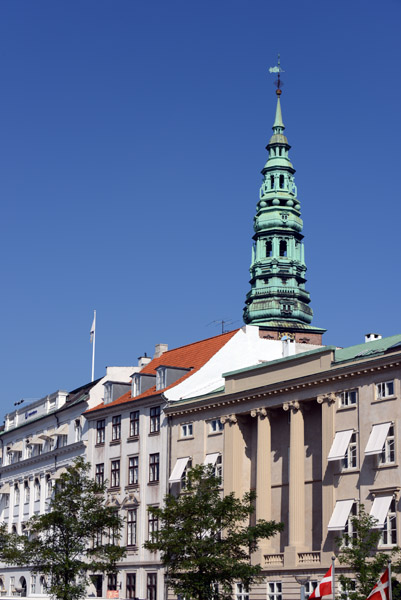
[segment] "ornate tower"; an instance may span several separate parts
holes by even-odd
[[[280,102],[280,66],[273,68],[278,72],[277,91],[277,106],[272,136],[266,148],[269,154],[267,162],[262,170],[263,178],[254,226],[250,285],[252,289],[247,293],[244,315],[244,323],[258,325],[263,336],[278,339],[286,335],[297,341],[320,344],[322,335],[326,330],[310,326],[314,312],[309,306],[310,296],[305,287],[305,274],[306,270],[302,232],[303,226],[294,178],[295,171],[288,156],[290,146],[285,135]]]

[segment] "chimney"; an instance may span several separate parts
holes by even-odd
[[[381,334],[373,333],[368,333],[366,334],[365,335],[365,343],[366,343],[380,339],[382,339],[382,335]]]
[[[151,362],[152,358],[147,356],[147,355],[146,351],[143,356],[138,357],[138,367],[142,369],[145,366]]]
[[[168,344],[160,343],[155,345],[155,353],[153,358],[157,358],[159,357],[168,350]]]

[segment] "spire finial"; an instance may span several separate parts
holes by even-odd
[[[277,86],[276,92],[277,96],[280,96],[282,92],[280,88],[282,87],[283,83],[280,78],[280,73],[284,72],[281,68],[280,57],[280,53],[278,53],[278,57],[277,66],[271,67],[269,68],[269,72],[272,73],[277,73],[277,79],[275,82],[276,88]]]

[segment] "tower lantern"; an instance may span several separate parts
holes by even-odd
[[[287,336],[301,342],[321,344],[321,340],[324,329],[311,326],[313,312],[309,305],[311,297],[305,288],[305,278],[306,268],[302,233],[303,225],[294,177],[295,171],[289,158],[290,146],[284,132],[280,99],[282,82],[280,78],[281,68],[279,59],[278,66],[271,68],[270,72],[277,73],[276,89],[277,101],[273,133],[267,146],[268,159],[262,171],[263,179],[255,218],[250,279],[251,289],[247,294],[244,315],[245,323],[259,326],[263,336],[278,339]]]

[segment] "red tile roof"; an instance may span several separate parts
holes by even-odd
[[[161,390],[156,391],[156,386],[151,387],[150,389],[138,396],[132,398],[130,390],[121,397],[106,405],[102,403],[88,410],[84,414],[133,401],[159,394],[177,385],[200,369],[204,365],[237,333],[238,329],[223,334],[164,352],[160,357],[155,358],[140,371],[140,373],[156,375],[156,368],[162,366],[191,369],[179,379],[169,386]]]

